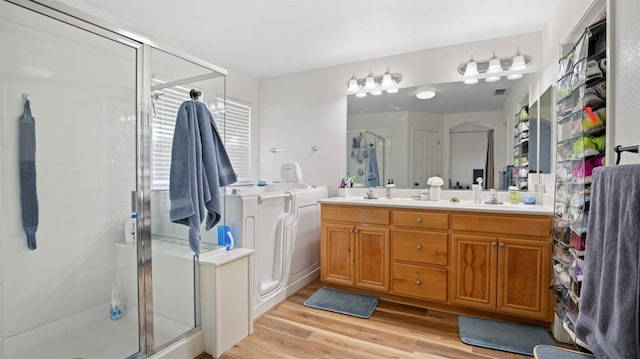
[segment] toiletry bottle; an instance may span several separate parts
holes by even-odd
[[[113,320],[117,320],[121,318],[123,313],[122,314],[122,309],[120,303],[116,285],[115,283],[112,283],[112,289],[110,307],[110,319]]]
[[[519,188],[516,186],[509,186],[508,189],[509,196],[509,200],[511,204],[515,204],[519,203],[520,199],[519,198]]]
[[[132,213],[130,217],[125,221],[124,234],[124,239],[126,243],[135,243],[136,239],[137,214],[136,213]]]
[[[392,188],[396,187],[395,186],[392,179],[389,179],[387,184],[385,187],[385,195],[386,199],[392,199]]]

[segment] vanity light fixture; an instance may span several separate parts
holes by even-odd
[[[524,72],[532,62],[532,57],[522,54],[518,48],[516,54],[512,57],[498,58],[494,52],[492,57],[488,60],[480,61],[473,60],[473,55],[469,61],[458,66],[458,71],[463,77],[464,84],[472,84],[477,83],[481,78],[488,82],[494,82],[499,80],[504,75],[508,79],[513,80],[521,78]]]
[[[358,79],[354,73],[348,83],[348,87],[347,89],[349,94],[354,94],[358,97],[364,97],[368,94],[376,96],[381,95],[385,91],[388,93],[398,93],[398,85],[402,79],[402,75],[398,73],[391,73],[388,66],[386,72],[382,75],[376,76],[370,69],[368,76],[365,78]]]

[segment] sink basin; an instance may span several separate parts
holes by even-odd
[[[500,201],[497,200],[497,199],[493,199],[489,201],[485,201],[484,204],[495,205],[501,205],[504,203]]]

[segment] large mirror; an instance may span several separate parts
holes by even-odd
[[[432,176],[440,176],[445,180],[445,188],[469,188],[479,176],[484,179],[484,187],[504,190],[510,185],[519,185],[521,189],[527,189],[526,181],[519,181],[519,175],[525,179],[528,173],[549,173],[551,166],[550,122],[546,123],[546,132],[536,135],[538,119],[542,113],[550,120],[551,97],[549,91],[533,104],[529,104],[529,84],[538,79],[538,74],[531,73],[518,80],[501,79],[495,82],[482,81],[473,85],[466,85],[460,82],[427,85],[400,89],[399,93],[359,98],[353,95],[348,95],[347,146],[347,174],[354,177],[361,187],[383,186],[391,180],[400,188],[427,188],[427,179]],[[536,120],[536,124],[525,131],[518,127],[516,115],[523,107],[527,107],[529,118]],[[416,94],[426,90],[435,92],[435,98],[418,100]],[[528,131],[534,135],[529,147]]]

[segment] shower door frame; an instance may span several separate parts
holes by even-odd
[[[136,176],[136,208],[131,208],[137,212],[137,234],[138,314],[139,351],[132,354],[132,358],[153,354],[201,330],[201,325],[196,322],[193,328],[159,347],[154,348],[153,292],[151,242],[151,198],[150,194],[151,142],[151,49],[155,48],[227,77],[227,70],[175,49],[161,45],[157,42],[65,4],[54,0],[4,0],[4,1],[97,35],[120,43],[135,49],[136,53]],[[198,276],[195,270],[194,275],[195,288],[194,297],[199,293]],[[197,304],[200,298],[194,298]]]

